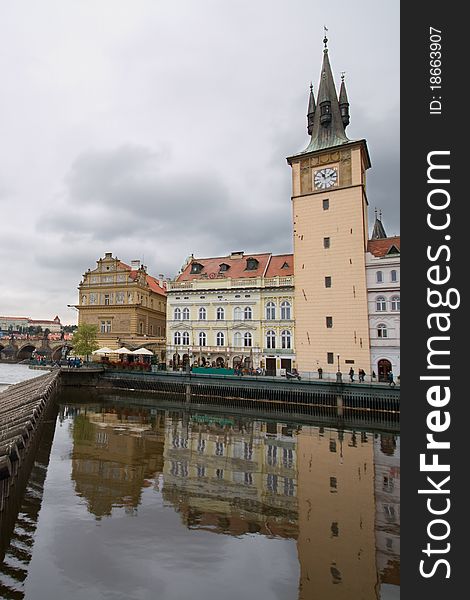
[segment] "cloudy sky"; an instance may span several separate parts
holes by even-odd
[[[290,170],[285,158],[307,147],[306,112],[310,80],[317,90],[322,58],[323,24],[328,27],[330,59],[337,83],[345,70],[351,115],[348,137],[367,138],[372,161],[368,192],[371,219],[375,205],[383,210],[387,234],[399,233],[399,3],[362,0],[327,3],[314,0],[64,0],[17,0],[0,4],[0,314],[52,319],[57,313],[65,324],[76,322],[76,312],[66,306],[77,301],[77,287],[83,273],[108,251],[126,262],[142,258],[152,274],[173,277],[189,254],[201,257],[223,255],[235,250],[292,252]]]

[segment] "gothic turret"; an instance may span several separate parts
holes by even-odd
[[[345,129],[350,122],[349,107],[349,103],[347,95],[345,82],[344,79],[344,72],[341,77],[342,82],[341,83],[339,101],[339,106],[343,124]]]
[[[308,134],[311,135],[313,130],[313,124],[314,116],[316,108],[314,95],[313,90],[313,86],[314,85],[310,84],[310,92],[308,108],[307,119],[307,126]]]
[[[375,240],[387,238],[387,234],[386,233],[381,218],[382,220],[382,213],[380,212],[379,218],[377,215],[377,209],[375,209],[375,221],[371,237],[371,240]]]

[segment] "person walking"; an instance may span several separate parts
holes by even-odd
[[[351,366],[349,373],[350,378],[350,382],[354,382],[354,370]]]
[[[358,372],[359,382],[364,382],[365,374],[365,372],[361,367]]]
[[[320,366],[318,369],[318,378],[321,379],[322,379],[323,370]]]
[[[388,376],[389,385],[390,387],[394,387],[396,385],[394,381],[394,375],[392,371],[389,371]]]

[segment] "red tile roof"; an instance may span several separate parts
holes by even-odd
[[[394,245],[400,252],[400,236],[395,236],[374,240],[369,240],[367,250],[375,256],[378,257],[385,257],[388,253],[390,249]]]
[[[177,277],[176,281],[185,281],[201,279],[244,278],[250,278],[264,276],[270,277],[288,275],[293,275],[293,255],[285,255],[273,256],[269,253],[255,254],[241,254],[209,258],[193,258],[186,266],[181,274]],[[256,259],[259,263],[256,269],[250,270],[247,269],[247,260],[251,258]],[[203,267],[200,273],[191,273],[191,264],[198,263]],[[229,266],[229,270],[221,271],[220,264],[225,264]],[[288,267],[282,269],[284,262],[288,262]]]
[[[266,274],[266,277],[285,276],[290,276],[294,274],[294,258],[293,254],[285,254],[281,255],[273,255],[270,260]]]
[[[146,280],[148,285],[152,291],[161,295],[166,295],[166,283],[162,281],[163,285],[163,288],[159,283],[157,279],[150,275],[146,274]],[[126,264],[119,260],[119,266],[124,270],[129,271],[129,277],[134,280],[137,278],[137,270],[133,270],[132,267]]]

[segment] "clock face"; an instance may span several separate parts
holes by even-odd
[[[314,180],[315,188],[320,189],[325,189],[334,186],[337,182],[338,174],[336,168],[327,167],[316,172],[314,176]]]

